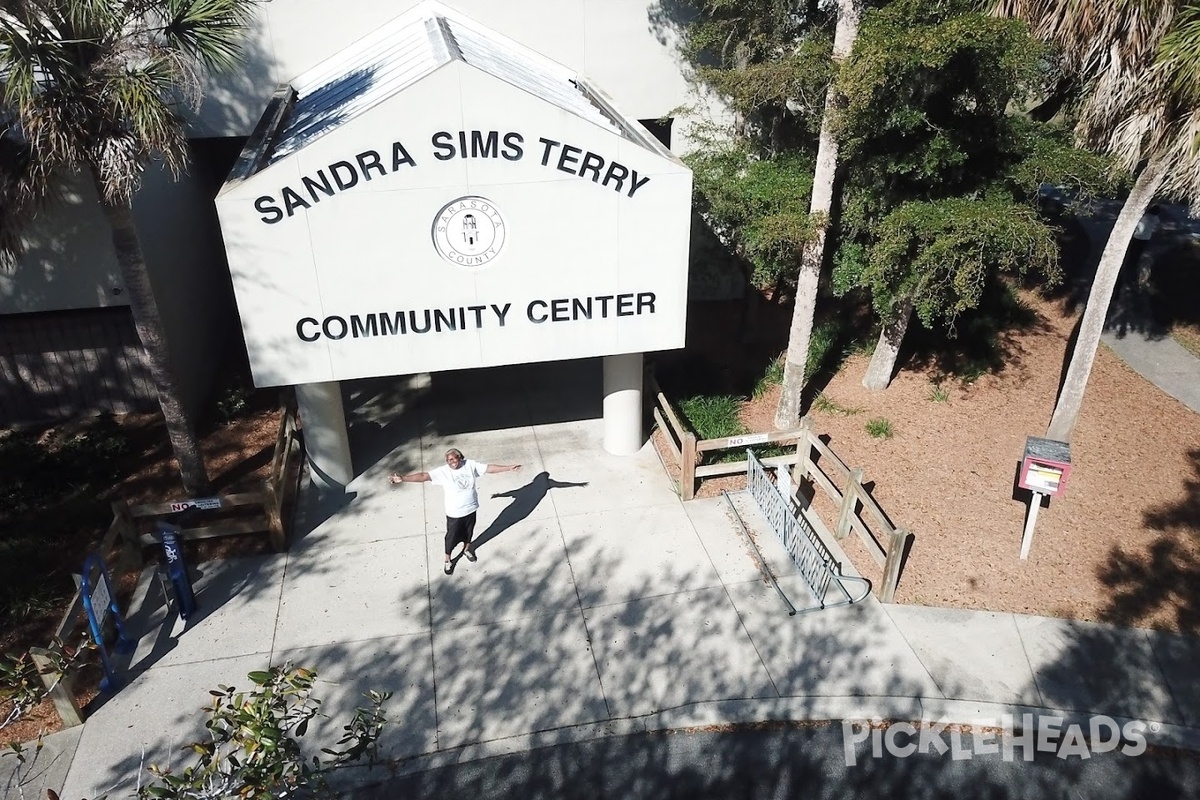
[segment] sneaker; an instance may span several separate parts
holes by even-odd
[[[447,575],[451,575],[453,571],[453,561],[444,561],[444,573]]]
[[[473,551],[469,549],[464,549],[463,554],[468,561],[473,563],[477,561],[477,557]]]

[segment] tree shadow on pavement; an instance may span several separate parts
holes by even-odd
[[[352,800],[470,796],[540,800],[579,800],[602,797],[636,800],[664,798],[740,798],[747,800],[790,798],[928,798],[985,797],[1000,800],[1009,798],[1126,797],[1173,797],[1195,782],[1200,774],[1196,764],[1185,759],[1139,760],[1112,754],[1086,762],[1004,762],[998,755],[953,762],[949,756],[914,755],[903,759],[860,756],[853,765],[846,765],[841,726],[768,723],[763,725],[653,732],[562,745],[429,770],[349,793]]]

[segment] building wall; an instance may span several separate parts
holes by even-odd
[[[27,313],[126,305],[123,286],[112,245],[110,228],[99,207],[95,190],[89,179],[74,175],[66,180],[59,195],[33,223],[25,235],[26,252],[13,270],[0,272],[0,314]]]
[[[238,323],[222,238],[213,201],[216,189],[207,181],[205,164],[200,163],[175,182],[162,168],[151,168],[143,178],[143,187],[134,201],[134,214],[163,324],[185,404],[194,412],[199,411],[207,399],[228,340],[238,335]]]
[[[677,48],[680,27],[687,19],[674,0],[446,0],[445,4],[589,77],[630,118],[659,119],[694,101]],[[152,169],[134,205],[141,238],[189,405],[195,410],[204,402],[225,344],[241,338],[212,199],[228,171],[232,155],[206,153],[191,176],[175,186]],[[274,0],[261,4],[241,67],[231,73],[210,78],[203,106],[192,123],[192,136],[199,146],[223,137],[245,137],[254,129],[273,90],[417,4],[417,0],[358,0],[336,4],[331,0]],[[16,271],[0,275],[0,315],[22,314],[23,331],[44,326],[42,335],[22,334],[22,349],[34,342],[49,342],[50,331],[75,325],[67,315],[71,310],[114,308],[126,303],[106,224],[89,181],[74,181],[60,205],[48,212],[29,234],[29,251]],[[61,415],[93,408],[81,388],[75,402],[53,401]],[[688,121],[676,120],[672,144],[679,153],[688,150]],[[0,326],[0,351],[13,332]]]
[[[157,396],[127,307],[114,307],[0,316],[0,422],[7,424],[33,423],[90,413],[123,413],[156,409]]]
[[[157,404],[130,315],[109,229],[90,182],[75,178],[67,184],[62,199],[45,210],[26,235],[27,251],[15,269],[0,276],[0,424],[36,422],[86,413],[121,413]],[[155,165],[148,169],[134,203],[134,214],[185,403],[192,412],[199,411],[207,399],[227,343],[240,335],[223,245],[212,199],[232,157],[227,153],[210,156],[207,149],[189,172],[176,181]],[[211,169],[213,159],[225,163],[224,169]]]
[[[444,4],[514,40],[583,74],[614,99],[621,111],[629,117],[651,119],[667,116],[679,107],[694,102],[686,77],[687,69],[678,52],[679,31],[689,14],[676,0],[444,0]],[[245,54],[245,64],[236,73],[214,77],[195,126],[196,136],[244,136],[250,133],[276,86],[287,82],[418,4],[417,0],[339,2],[334,13],[332,0],[275,0],[262,6]],[[686,148],[686,123],[680,141]]]

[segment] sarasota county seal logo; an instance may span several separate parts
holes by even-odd
[[[498,257],[502,251],[507,237],[507,225],[501,213],[491,201],[479,196],[466,196],[454,200],[444,206],[435,217],[432,229],[432,236],[436,250],[443,258],[451,263],[466,267],[480,267],[489,263]]]

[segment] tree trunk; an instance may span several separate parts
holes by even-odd
[[[1148,165],[1138,177],[1114,224],[1097,268],[1068,368],[1047,432],[1047,439],[1069,442],[1080,413],[1083,397],[1116,283],[1133,234],[1142,216],[1162,185],[1166,172],[1163,162],[1155,160]]]
[[[128,297],[135,326],[146,355],[151,377],[157,391],[173,452],[178,463],[185,490],[191,497],[208,493],[208,479],[193,425],[182,401],[175,373],[171,363],[157,302],[152,289],[129,203],[111,203],[104,199],[104,193],[97,178],[97,188],[103,209],[112,229],[112,239]]]
[[[901,305],[899,316],[893,321],[884,325],[862,383],[865,388],[872,390],[884,390],[890,385],[899,352],[912,316],[913,304],[911,300],[904,300]]]
[[[825,260],[826,243],[835,185],[839,146],[832,132],[833,117],[838,103],[835,86],[831,85],[827,92],[814,174],[810,212],[816,219],[817,229],[812,240],[802,248],[800,266],[780,397],[774,421],[776,429],[789,429],[799,425],[809,347],[813,325],[821,267]],[[838,16],[832,55],[834,62],[839,65],[850,55],[858,30],[866,0],[838,0]]]

